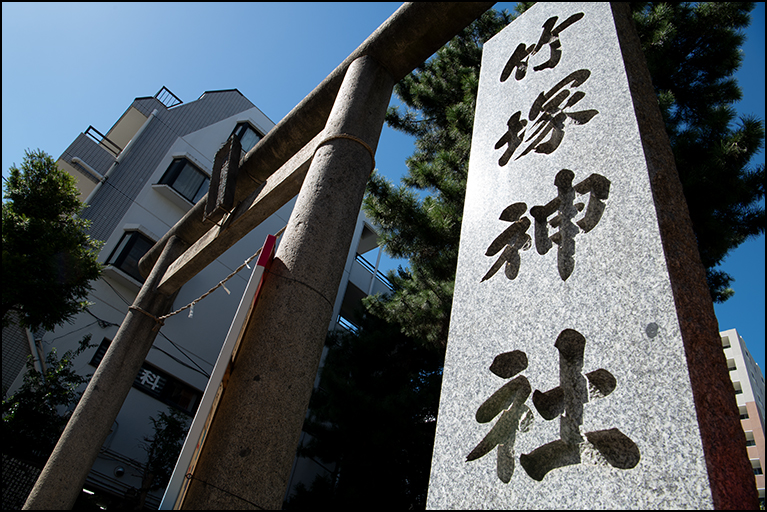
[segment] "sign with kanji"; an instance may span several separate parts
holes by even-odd
[[[605,3],[538,3],[484,45],[453,303],[427,504],[432,509],[561,509],[712,508],[716,501],[704,447],[708,442],[696,412],[696,401],[711,390],[696,390],[686,356],[691,347],[677,294],[687,286],[675,282],[667,250],[679,240],[667,241],[659,219],[665,208],[687,207],[681,194],[671,199],[659,196],[655,173],[677,172],[657,166],[656,152],[671,155],[655,98],[646,70],[627,7]]]

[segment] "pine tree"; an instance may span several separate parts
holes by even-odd
[[[304,431],[310,435],[310,441],[299,450],[299,455],[313,459],[328,469],[328,473],[317,479],[309,488],[300,487],[290,498],[285,508],[293,509],[326,506],[336,509],[357,508],[365,501],[367,508],[387,510],[394,509],[423,509],[425,505],[440,389],[442,356],[439,352],[404,336],[397,326],[368,315],[362,319],[360,330],[357,334],[336,332],[328,336],[329,348],[319,386],[311,400],[309,417],[304,425]]]
[[[716,268],[729,252],[749,238],[765,232],[765,213],[759,202],[764,196],[764,164],[750,168],[749,161],[764,147],[764,122],[753,116],[742,116],[734,127],[735,113],[733,105],[743,97],[733,75],[741,65],[742,59],[740,48],[744,41],[743,31],[750,23],[749,13],[754,7],[753,3],[706,2],[702,3],[642,3],[634,5],[634,18],[659,101],[685,194],[713,300],[723,302],[734,293],[729,287],[732,277]]]
[[[655,86],[685,192],[713,300],[724,301],[733,293],[728,287],[731,277],[715,268],[729,251],[749,237],[764,232],[765,214],[758,201],[764,197],[764,165],[749,169],[749,159],[763,147],[764,135],[763,121],[751,117],[741,118],[739,127],[733,128],[733,103],[742,96],[732,75],[741,63],[739,49],[753,3],[654,4],[636,3],[631,7]],[[444,349],[447,339],[474,109],[481,56],[481,44],[510,22],[507,15],[489,11],[437,53],[435,57],[397,84],[395,91],[407,108],[404,114],[393,108],[386,115],[388,125],[416,137],[416,151],[407,161],[408,173],[397,188],[376,173],[370,183],[365,201],[365,212],[380,226],[381,240],[388,255],[409,260],[409,267],[390,277],[396,288],[391,296],[365,299],[370,312],[401,326],[402,332]],[[525,11],[533,3],[519,3],[518,10]],[[430,194],[421,200],[418,193]]]

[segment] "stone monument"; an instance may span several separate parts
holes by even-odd
[[[627,6],[607,3],[537,3],[484,46],[453,304],[427,506],[431,509],[495,509],[570,508],[585,509],[744,508],[756,505],[755,489],[713,311],[686,206],[648,72]]]

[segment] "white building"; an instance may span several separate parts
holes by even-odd
[[[764,434],[765,418],[765,383],[763,373],[749,352],[742,337],[738,333],[736,329],[731,329],[720,333],[731,379],[734,387],[742,425],[746,436],[747,451],[754,473],[760,501],[763,503],[765,499],[765,438]]]
[[[74,322],[46,333],[3,332],[3,388],[11,395],[22,382],[24,357],[32,352],[39,359],[55,346],[59,354],[75,347],[84,334],[91,333],[94,346],[75,360],[77,372],[92,375],[143,283],[137,267],[140,257],[207,192],[215,153],[233,132],[237,134],[246,152],[275,124],[237,90],[207,91],[197,100],[186,104],[164,88],[153,97],[137,98],[104,136],[91,126],[74,140],[56,163],[77,178],[81,197],[90,205],[83,216],[92,221],[91,236],[105,242],[99,257],[107,266],[102,278],[93,283],[89,310],[74,318]],[[85,487],[120,496],[132,494],[140,487],[141,465],[147,458],[139,443],[153,432],[149,418],[172,407],[193,416],[251,273],[246,268],[225,284],[231,295],[221,288],[195,305],[192,319],[184,312],[166,320],[89,475]],[[366,294],[389,291],[377,268],[376,258],[377,240],[372,225],[360,213],[336,301],[330,330],[340,325],[353,328],[355,308]],[[268,234],[274,234],[286,225],[295,202],[294,198],[181,288],[173,305],[174,310],[191,302],[227,276],[260,248]],[[150,494],[146,504],[157,507],[162,496],[163,489]],[[36,348],[32,338],[43,338]]]

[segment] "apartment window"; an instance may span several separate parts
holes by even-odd
[[[740,418],[741,420],[745,419],[749,419],[747,408],[743,406],[739,407]]]
[[[195,205],[208,190],[210,180],[208,176],[185,158],[178,158],[173,160],[169,167],[159,182],[159,184],[165,184],[171,187],[183,197]]]
[[[731,345],[730,344],[729,338],[726,336],[721,337],[723,348],[730,348]]]
[[[164,403],[191,415],[194,415],[202,395],[200,391],[179,380],[145,361],[134,380],[133,387],[151,396]],[[89,363],[92,367],[98,367],[112,341],[105,337]]]
[[[256,143],[261,140],[262,136],[248,123],[244,122],[238,124],[233,132],[240,141],[241,145],[242,151],[246,153],[255,146]]]
[[[753,433],[753,431],[747,431],[745,432],[746,442],[746,446],[754,446],[756,445],[755,440]]]
[[[126,231],[123,235],[120,241],[107,260],[107,264],[119,269],[136,280],[143,283],[144,279],[139,272],[138,264],[141,257],[148,252],[155,242],[137,231]]]

